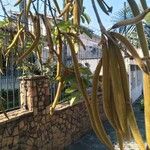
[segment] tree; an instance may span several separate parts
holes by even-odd
[[[58,81],[58,88],[54,102],[50,109],[52,115],[58,101],[64,82],[63,77],[64,71],[72,72],[70,69],[63,65],[62,58],[63,48],[63,41],[65,40],[70,47],[73,63],[74,71],[78,85],[78,88],[84,98],[92,127],[97,136],[108,149],[113,150],[113,145],[108,136],[104,128],[99,115],[99,109],[97,103],[97,96],[99,75],[103,65],[103,96],[104,110],[109,121],[116,132],[116,135],[121,149],[123,149],[123,142],[130,139],[130,130],[134,138],[141,150],[145,150],[145,145],[137,125],[134,114],[130,99],[127,75],[123,57],[121,52],[122,50],[120,44],[124,45],[129,53],[134,59],[143,72],[144,76],[144,86],[145,120],[147,144],[147,149],[150,149],[150,137],[149,133],[150,129],[150,114],[149,110],[150,106],[150,67],[148,46],[143,29],[143,25],[141,21],[150,10],[147,7],[145,0],[141,1],[143,8],[143,10],[141,14],[135,0],[127,0],[135,17],[116,23],[108,32],[101,22],[101,18],[98,12],[96,2],[95,0],[91,0],[92,4],[101,32],[101,40],[100,42],[103,54],[102,59],[98,62],[92,82],[92,96],[88,94],[79,69],[79,65],[76,54],[80,44],[85,48],[85,47],[78,35],[83,31],[80,25],[81,18],[83,10],[83,0],[75,0],[71,1],[67,0],[62,10],[57,0],[53,0],[57,12],[55,17],[51,1],[44,1],[43,6],[44,14],[39,13],[32,0],[29,0],[26,9],[24,10],[29,19],[30,16],[34,27],[34,32],[26,31],[23,26],[19,18],[17,33],[15,33],[14,38],[11,42],[6,51],[7,56],[15,45],[19,45],[23,49],[21,53],[18,53],[19,58],[15,58],[17,64],[26,59],[32,52],[36,52],[40,43],[41,34],[40,25],[40,19],[42,19],[47,32],[46,38],[49,48],[49,53],[54,53],[57,58],[57,73],[56,77]],[[131,25],[136,23],[137,31],[144,56],[145,62],[141,59],[133,45],[122,35],[111,30],[122,26]],[[104,0],[97,0],[100,7],[107,15],[112,11],[112,7],[109,7]],[[25,36],[32,41],[31,45],[28,47],[24,47],[20,44],[22,41],[22,36]],[[32,3],[34,14],[30,10]],[[52,17],[49,21],[48,17],[49,13]],[[20,12],[19,17],[20,18],[22,14]]]

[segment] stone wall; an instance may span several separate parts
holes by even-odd
[[[48,79],[42,76],[39,77],[33,77],[29,79],[22,79],[20,82],[20,87],[21,107],[20,109],[8,112],[9,120],[2,114],[0,114],[0,150],[7,150],[9,149],[14,150],[60,150],[66,148],[64,147],[80,138],[84,134],[92,129],[91,128],[85,106],[83,101],[71,107],[66,103],[58,105],[56,110],[53,116],[50,116],[49,111],[49,86]],[[102,118],[105,119],[105,117],[101,110]],[[101,94],[99,96],[101,99]]]

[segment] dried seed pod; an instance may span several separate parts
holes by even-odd
[[[33,53],[33,51],[37,46],[39,44],[40,36],[40,21],[39,16],[36,16],[36,19],[34,23],[35,23],[36,29],[35,28],[36,32],[36,33],[35,37],[36,35],[35,39],[29,49],[28,49],[18,58],[16,62],[18,63],[28,56],[32,51]]]
[[[14,37],[11,43],[8,47],[5,55],[8,55],[13,46],[15,45],[18,39],[20,34],[21,34],[24,29],[25,28],[21,28]]]
[[[127,38],[118,33],[114,32],[111,32],[111,36],[112,35],[125,45],[127,49],[131,54],[132,56],[135,60],[138,65],[141,69],[142,70],[146,73],[150,72],[148,70],[148,68],[142,60],[134,47],[127,39]]]
[[[119,22],[114,25],[113,25],[111,29],[120,28],[118,27],[125,26],[134,24],[138,24],[141,20],[143,20],[146,15],[150,12],[150,8],[149,8],[145,10],[144,11],[144,12],[135,17],[131,19],[127,19]]]
[[[79,26],[80,24],[80,15],[79,2],[80,1],[76,0],[74,1],[73,10],[73,24]]]
[[[138,145],[139,145],[140,149],[143,149],[144,147],[144,143],[142,137],[138,128],[138,125],[137,125],[133,110],[132,105],[130,99],[129,90],[129,86],[127,77],[126,70],[124,62],[123,57],[120,50],[119,51],[119,47],[118,46],[118,50],[116,46],[115,52],[116,56],[117,61],[118,59],[119,68],[120,66],[121,82],[123,88],[124,94],[124,95],[126,103],[126,109],[128,113],[127,112],[127,117],[128,123],[134,138]],[[128,135],[126,136],[128,137],[131,135]],[[128,133],[128,129],[126,132]]]
[[[144,89],[144,108],[145,122],[146,126],[145,127],[146,133],[147,143],[150,149],[150,143],[149,145],[150,141],[150,136],[149,132],[150,126],[150,107],[149,109],[150,103],[150,75],[149,75],[145,73],[144,73],[143,77],[144,81],[144,87],[143,85]]]
[[[79,88],[85,100],[85,102],[88,112],[91,124],[95,132],[98,137],[102,142],[103,143],[111,150],[113,150],[114,149],[112,144],[105,131],[102,124],[101,123],[99,119],[98,121],[97,115],[98,115],[96,111],[94,110],[93,109],[93,103],[91,106],[90,103],[89,98],[84,85],[79,71],[78,60],[77,61],[75,50],[72,42],[70,38],[66,35],[65,36],[66,38],[70,47],[72,55],[74,66],[75,73]]]
[[[122,129],[125,134],[126,132],[128,127],[127,126],[127,117],[126,104],[123,90],[121,82],[121,77],[119,65],[116,59],[115,52],[115,48],[116,48],[114,44],[111,40],[108,40],[109,52],[110,61],[109,62],[110,67],[110,71],[112,83],[112,85],[114,93],[114,100],[116,109],[118,116],[119,121]]]
[[[58,84],[57,91],[55,96],[54,101],[51,107],[50,108],[50,114],[52,115],[54,112],[54,110],[56,106],[58,103],[58,101],[61,95],[61,91],[63,87],[63,82],[61,78],[62,76],[62,43],[63,45],[60,33],[58,36],[57,54],[61,57],[58,57],[57,66],[57,71],[56,78],[60,77],[60,80]]]
[[[58,17],[62,17],[66,12],[67,14],[70,7],[71,3],[70,1],[69,3],[67,3],[62,11]]]

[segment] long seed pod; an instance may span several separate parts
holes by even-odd
[[[101,136],[101,138],[104,142],[107,146],[108,145],[107,142],[108,144],[107,140],[108,141],[110,142],[108,137],[106,133],[101,120],[100,119],[99,109],[98,105],[97,96],[98,88],[98,84],[97,80],[98,81],[101,68],[102,64],[102,60],[100,60],[97,66],[94,74],[93,81],[92,86],[93,84],[92,88],[93,86],[91,101],[91,106],[93,113],[93,115],[97,129]]]
[[[111,142],[107,137],[107,135],[105,135],[105,130],[104,132],[102,127],[101,129],[102,126],[99,126],[97,129],[97,126],[95,124],[97,123],[93,117],[94,117],[92,109],[90,105],[89,98],[87,94],[86,90],[80,75],[78,63],[76,56],[75,50],[72,42],[70,38],[66,35],[65,36],[66,38],[70,47],[71,51],[74,64],[74,68],[76,77],[78,84],[80,90],[85,100],[85,102],[88,112],[91,124],[95,132],[98,137],[102,142],[103,143],[111,150],[113,150],[113,146]],[[104,136],[106,139],[108,140],[104,140]],[[100,130],[101,130],[101,132],[97,131]]]
[[[38,60],[40,64],[40,65],[42,71],[42,60],[41,55],[42,57],[41,52],[37,44],[36,49],[38,51],[34,52],[37,57]],[[27,35],[30,36],[33,41],[36,39],[36,36],[31,33],[32,32],[27,32]]]
[[[115,50],[114,50],[115,48],[114,43],[110,40],[108,40],[110,60],[109,64],[110,66],[110,71],[112,83],[114,94],[115,105],[117,112],[119,118],[118,118],[122,129],[125,134],[128,129],[127,124],[127,113],[126,109],[125,105],[126,106],[123,90],[121,84],[121,77],[119,69],[119,66],[117,61],[115,57]]]
[[[136,142],[139,146],[141,150],[144,149],[144,143],[142,137],[138,128],[138,125],[137,125],[133,110],[130,99],[129,90],[129,86],[127,76],[126,70],[124,62],[123,57],[119,48],[119,47],[117,48],[116,46],[115,50],[116,58],[118,61],[120,68],[121,80],[124,93],[124,96],[126,100],[126,103],[127,113],[128,111],[127,116],[128,122],[131,129],[131,131]]]
[[[58,84],[58,85],[56,93],[53,104],[52,105],[51,107],[50,105],[50,115],[53,115],[55,109],[57,104],[58,104],[58,101],[61,95],[61,91],[63,86],[63,84],[61,80]]]
[[[26,33],[22,32],[21,33],[19,36],[19,38],[21,46],[22,48],[24,45],[24,37],[25,35],[24,34]],[[18,22],[18,26],[17,24],[18,28],[17,26],[18,30],[18,32],[21,28],[21,18],[23,14],[23,9],[19,15]]]
[[[144,89],[144,111],[145,119],[146,127],[145,125],[146,129],[146,134],[147,142],[150,150],[150,106],[149,108],[150,104],[150,75],[149,75],[145,73],[144,73],[143,77],[144,81],[143,79],[144,83],[144,87],[143,85]]]
[[[36,37],[34,41],[30,47],[30,48],[25,51],[17,60],[16,62],[18,63],[28,56],[37,46],[39,42],[40,38],[40,20],[38,15],[36,18],[36,21],[34,22],[36,25]]]
[[[118,117],[114,103],[114,95],[112,89],[111,81],[110,77],[109,68],[108,48],[104,45],[102,46],[103,52],[103,79],[102,77],[103,81],[103,103],[104,111],[109,121],[112,126],[116,131],[118,138],[118,139],[123,139],[123,137],[122,137],[124,134],[121,127]],[[123,142],[121,145],[121,141],[118,141],[120,146],[121,148],[123,144]]]
[[[45,26],[47,35],[46,36],[48,44],[49,50],[49,57],[51,60],[53,56],[54,46],[51,33],[51,27],[48,19],[46,18],[48,17],[42,16],[43,22]]]
[[[73,10],[73,24],[79,26],[80,24],[80,15],[79,2],[80,1],[76,0],[74,1]]]
[[[118,33],[114,32],[111,32],[111,36],[112,35],[125,45],[128,50],[131,54],[132,56],[135,60],[138,65],[141,69],[142,70],[146,73],[148,73],[148,69],[144,62],[143,61],[140,57],[133,45],[129,42],[127,38]]]
[[[89,98],[85,89],[85,87],[82,81],[82,79],[80,75],[78,63],[76,56],[74,47],[72,42],[68,36],[66,36],[68,35],[64,33],[64,35],[66,38],[72,51],[74,65],[75,67],[74,66],[76,73],[76,77],[78,84],[80,90],[85,100],[85,102],[89,116],[89,117],[91,124],[92,127],[95,133],[102,143],[105,143],[103,139],[101,137],[96,126],[95,125],[93,117],[93,113],[91,108]]]
[[[147,89],[147,90],[145,88],[148,88],[149,85],[150,87],[149,78],[144,76],[144,85],[148,85],[143,89],[147,91],[146,92],[144,90],[144,103],[148,105],[144,105],[145,109],[144,107],[145,114],[144,112],[145,116],[145,121],[146,135],[147,143],[150,150],[150,138],[149,134],[150,128],[150,114],[149,107],[150,109],[150,104],[149,100],[150,101],[149,97],[147,97],[149,90]],[[138,35],[142,50],[145,57],[149,57],[149,52],[148,45],[145,35],[143,25],[141,21],[140,23],[136,25]],[[136,16],[140,14],[140,12],[136,2],[134,1],[136,0],[128,0],[128,2],[130,6],[134,16]],[[150,61],[146,61],[149,72],[150,70]],[[148,76],[150,76],[149,74]]]
[[[125,26],[139,23],[142,19],[144,19],[145,16],[150,12],[150,8],[149,8],[145,10],[144,11],[144,12],[131,19],[127,19],[119,22],[113,25],[111,29],[120,28],[118,27]]]
[[[4,55],[8,55],[13,46],[15,45],[19,37],[19,36],[23,30],[25,28],[21,28],[14,37],[11,43],[8,47],[6,51],[6,54]]]
[[[30,8],[32,1],[33,0],[28,0],[28,3],[26,9],[26,15],[27,17],[30,10]]]
[[[62,76],[62,62],[61,64],[62,60],[62,40],[60,35],[58,35],[58,43],[57,52],[60,57],[58,58],[57,65],[57,71],[56,78],[57,78]],[[50,108],[50,114],[51,116],[54,112],[54,110],[56,106],[58,103],[58,101],[61,95],[61,91],[63,86],[63,82],[61,78],[60,81],[59,81],[56,93],[53,104],[52,105]]]
[[[71,3],[71,4],[68,9],[64,14],[63,17],[64,21],[68,21],[69,17],[69,13],[71,13],[73,8],[72,3],[70,0],[64,0],[64,6],[63,7],[67,6],[66,5],[66,4]]]
[[[112,113],[113,111],[111,98],[110,94],[111,88],[111,82],[109,70],[109,66],[108,53],[108,48],[104,45],[102,46],[103,54],[103,58],[102,56],[103,64],[103,75],[102,79],[103,85],[103,105],[105,113],[109,121],[113,127],[114,129],[115,127],[116,126],[114,122],[113,113]]]
[[[136,24],[137,32],[139,39],[142,50],[145,57],[149,57],[149,53],[148,44],[145,36],[144,29],[142,22],[138,22],[140,23]],[[140,14],[140,13],[137,3],[136,4],[135,0],[128,0],[128,2],[131,8],[132,12],[135,17]],[[148,60],[147,63],[149,69],[150,71],[150,63]]]
[[[67,3],[61,13],[58,17],[62,17],[65,13],[67,13],[70,7],[71,3],[70,1],[69,3]]]

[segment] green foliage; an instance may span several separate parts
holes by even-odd
[[[78,89],[78,85],[76,79],[75,73],[73,69],[73,66],[72,66],[68,69],[72,70],[69,72],[68,71],[66,75],[64,75],[63,79],[65,82],[65,94],[64,99],[65,101],[69,101],[70,103],[70,105],[74,105],[75,104],[80,100],[81,100],[81,96],[82,96],[80,91]],[[83,81],[86,87],[86,89],[92,86],[91,79],[92,81],[92,74],[89,68],[87,67],[85,67],[80,64],[79,66],[81,67],[79,69],[81,73],[82,82]]]

